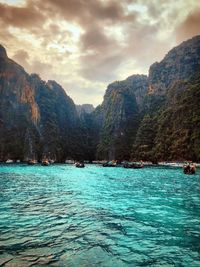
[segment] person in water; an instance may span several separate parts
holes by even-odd
[[[189,161],[187,164],[183,166],[184,170],[184,173],[187,174],[195,174],[196,170],[196,166],[192,163],[190,165]]]
[[[196,167],[194,163],[193,162],[190,166],[190,172],[191,174],[195,174],[196,170]]]

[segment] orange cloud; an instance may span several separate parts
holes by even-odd
[[[0,21],[2,22],[7,26],[11,25],[12,26],[22,28],[28,28],[32,27],[33,28],[43,23],[45,19],[45,15],[39,10],[37,6],[30,2],[26,2],[28,3],[24,6],[20,7],[14,6],[12,6],[5,4],[0,3],[0,12],[1,16],[0,17]]]
[[[200,34],[200,8],[199,10],[195,10],[194,12],[189,14],[183,23],[176,29],[177,41],[180,42],[181,42],[194,36]]]

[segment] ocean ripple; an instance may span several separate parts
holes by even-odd
[[[1,164],[0,172],[0,266],[59,266],[75,267],[80,266],[120,267],[135,266],[200,266],[200,175],[188,176],[182,174],[182,170],[178,168],[146,168],[142,169],[104,168],[93,165],[87,165],[85,169],[80,170],[71,166],[56,164],[48,167],[17,165],[5,165]]]

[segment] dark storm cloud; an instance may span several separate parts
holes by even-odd
[[[198,35],[200,34],[200,8],[196,10],[195,11],[195,12],[190,13],[183,23],[176,29],[176,33],[178,42],[180,42],[190,38],[193,36]]]

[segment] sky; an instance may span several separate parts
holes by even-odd
[[[149,67],[156,61],[160,61],[171,48],[196,35],[200,34],[200,0],[194,0],[69,0],[0,0],[0,43],[6,48],[8,56],[24,67],[28,73],[37,73],[44,80],[55,80],[61,85],[76,104],[90,103],[96,106],[101,103],[108,84],[117,80],[122,80],[133,74],[148,74]]]

